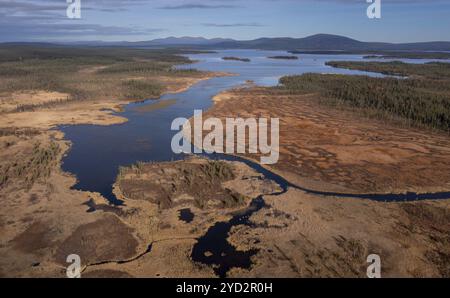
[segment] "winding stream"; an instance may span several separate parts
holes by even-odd
[[[200,60],[196,64],[179,66],[181,68],[194,68],[202,70],[231,72],[239,75],[215,78],[200,82],[184,92],[164,95],[158,101],[150,100],[140,103],[133,103],[126,106],[123,112],[117,114],[130,120],[123,124],[107,126],[89,125],[61,126],[66,138],[72,142],[72,147],[63,160],[62,170],[75,174],[78,180],[74,188],[80,190],[100,193],[113,204],[119,205],[123,202],[116,199],[111,190],[120,166],[127,166],[140,161],[166,161],[183,159],[183,156],[174,154],[171,149],[171,139],[176,132],[170,130],[171,122],[178,117],[191,118],[195,109],[207,110],[212,104],[211,98],[222,91],[244,84],[249,79],[259,85],[270,86],[276,85],[280,76],[310,72],[323,73],[358,74],[380,77],[384,76],[380,74],[343,69],[332,68],[325,65],[326,61],[362,61],[362,55],[300,55],[300,60],[281,60],[267,59],[268,56],[286,55],[281,51],[230,50],[207,54],[187,55],[194,60]],[[238,251],[227,242],[228,233],[234,225],[251,225],[248,219],[253,213],[265,206],[263,198],[259,197],[253,200],[250,207],[244,211],[234,215],[230,221],[217,223],[204,234],[193,248],[192,257],[194,261],[212,265],[219,276],[225,276],[227,271],[233,267],[248,268],[251,264],[251,256],[257,253],[256,249],[246,252]],[[258,164],[238,157],[216,154],[210,158],[241,161],[280,185],[283,191],[274,195],[284,193],[290,186],[317,195],[361,198],[385,201],[401,201],[408,200],[450,198],[450,192],[429,194],[343,194],[322,192],[306,189],[289,182]],[[249,63],[221,60],[225,56],[234,56],[252,59]],[[171,102],[158,109],[141,109],[163,101]],[[418,63],[419,60],[402,59],[402,61]],[[421,63],[431,61],[420,59]]]

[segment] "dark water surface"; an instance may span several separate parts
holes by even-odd
[[[179,210],[179,219],[185,222],[186,223],[191,223],[193,220],[195,216],[194,212],[193,214],[190,208],[186,208],[184,209]]]
[[[363,55],[298,55],[300,60],[283,60],[267,59],[268,56],[286,55],[286,52],[278,51],[236,50],[228,50],[210,54],[188,55],[192,60],[199,60],[197,64],[180,66],[180,68],[196,68],[202,70],[233,72],[238,76],[214,78],[197,84],[184,92],[176,94],[166,94],[157,101],[152,100],[127,105],[124,112],[118,114],[130,120],[125,124],[107,126],[87,125],[63,126],[59,127],[65,134],[66,138],[72,142],[72,147],[63,161],[63,170],[75,174],[78,179],[75,189],[100,193],[113,204],[121,204],[112,193],[112,187],[120,166],[127,166],[140,161],[166,161],[182,159],[184,156],[174,154],[171,149],[171,140],[176,131],[170,131],[171,124],[174,119],[180,117],[191,118],[195,109],[207,110],[212,104],[212,97],[222,91],[243,84],[248,80],[253,80],[257,85],[275,86],[281,76],[291,74],[300,74],[308,72],[354,74],[383,77],[379,74],[326,67],[325,62],[330,60],[361,61]],[[247,209],[233,215],[230,221],[217,223],[207,231],[205,235],[199,238],[192,251],[192,259],[197,262],[212,265],[217,275],[224,277],[229,269],[234,267],[249,268],[251,264],[251,258],[258,250],[244,252],[238,251],[226,241],[230,230],[234,225],[251,225],[249,218],[253,213],[265,207],[263,198],[259,197],[254,199]],[[449,198],[450,193],[422,194],[388,194],[384,195],[370,194],[341,194],[320,192],[306,189],[290,183],[283,178],[255,163],[237,157],[215,154],[211,158],[242,161],[281,186],[282,191],[273,195],[284,193],[288,187],[294,187],[318,195],[361,198],[384,201],[396,201],[426,199]],[[249,63],[221,60],[225,56],[234,56],[252,59]],[[181,210],[180,219],[189,222],[194,218],[185,210]],[[170,105],[160,105],[164,108],[152,108],[146,106],[159,103],[162,101],[170,101]],[[415,60],[395,59],[408,62],[421,63],[431,60]]]
[[[268,56],[282,55],[287,53],[280,51],[228,50],[209,54],[189,55],[190,58],[200,62],[190,65],[184,65],[179,68],[194,68],[202,70],[223,71],[239,74],[235,76],[215,78],[201,82],[182,93],[164,95],[158,101],[150,100],[140,103],[133,103],[125,106],[125,111],[117,114],[128,119],[128,123],[108,126],[87,125],[61,126],[60,128],[72,143],[71,149],[63,160],[63,169],[76,175],[78,179],[75,189],[101,193],[105,197],[112,203],[119,203],[112,193],[112,185],[117,175],[119,166],[127,166],[139,161],[167,161],[179,159],[183,156],[173,154],[170,146],[172,137],[177,132],[170,129],[172,121],[178,117],[191,118],[195,109],[207,110],[212,104],[212,97],[220,92],[245,83],[249,79],[260,85],[276,85],[281,76],[289,74],[299,74],[307,72],[326,73],[362,74],[380,77],[384,75],[366,72],[332,68],[324,65],[326,61],[335,60],[350,60],[357,61],[362,60],[362,56],[354,55],[299,55],[301,59],[287,61],[283,60],[267,59]],[[250,63],[235,61],[225,61],[220,58],[229,55],[252,59]],[[171,101],[170,105],[160,109],[142,108],[150,105],[157,104],[161,101]]]
[[[60,128],[72,143],[71,149],[63,160],[63,169],[76,175],[78,182],[73,188],[100,193],[112,203],[121,204],[112,193],[112,187],[120,166],[128,166],[138,161],[166,161],[182,159],[183,155],[175,155],[171,149],[171,140],[176,131],[171,131],[170,127],[173,120],[178,117],[191,118],[195,109],[207,110],[212,105],[212,97],[220,92],[243,84],[248,80],[253,80],[256,84],[269,86],[276,85],[281,76],[291,74],[301,74],[306,72],[351,74],[366,75],[380,77],[385,76],[377,73],[334,68],[324,65],[328,61],[334,60],[355,61],[362,61],[363,55],[321,55],[301,54],[299,60],[284,60],[268,59],[269,56],[285,55],[287,52],[277,51],[245,50],[226,50],[215,53],[188,55],[191,59],[200,61],[191,65],[183,65],[178,68],[193,68],[212,71],[223,71],[237,74],[237,76],[215,78],[200,82],[184,92],[175,94],[166,94],[158,100],[150,100],[125,106],[125,111],[117,114],[128,119],[127,123],[109,126],[87,125],[61,126]],[[430,196],[400,195],[343,195],[345,196],[384,200],[398,200],[424,198],[435,198]],[[233,56],[252,59],[249,63],[237,61],[225,61],[220,58],[226,56]],[[406,62],[422,63],[432,61],[424,59],[399,59]],[[164,108],[153,109],[149,106],[158,104]],[[251,165],[258,170],[264,170],[258,164]],[[170,105],[161,105],[161,101],[170,101]],[[281,184],[286,184],[286,181],[274,177]],[[316,192],[316,194],[331,195],[337,194]],[[269,172],[265,170],[265,174],[275,176]],[[389,61],[387,58],[380,61]]]

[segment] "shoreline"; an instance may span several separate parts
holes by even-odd
[[[76,103],[69,103],[65,105],[51,109],[23,112],[5,114],[0,122],[0,128],[5,128],[9,127],[38,129],[47,139],[52,139],[62,148],[61,157],[57,162],[55,170],[63,176],[70,177],[73,181],[68,190],[69,191],[79,191],[90,194],[99,203],[109,204],[108,200],[98,193],[73,189],[73,186],[77,184],[78,180],[76,174],[65,171],[62,168],[63,159],[69,154],[73,142],[67,139],[63,131],[59,129],[61,126],[84,125],[95,125],[104,126],[117,125],[125,123],[129,120],[122,116],[113,113],[122,113],[124,106],[140,101],[130,99],[128,100],[112,100],[100,102],[95,101]],[[203,81],[216,77],[234,75],[223,72],[204,72],[204,76],[197,78],[188,78],[185,86],[163,92],[160,97],[169,94],[175,94],[184,92],[193,86]],[[78,110],[78,119],[69,112],[74,105],[76,107],[80,105],[87,104]],[[159,100],[150,98],[143,101],[143,102],[155,100]],[[15,118],[13,123],[11,118]]]
[[[46,108],[34,111],[30,111],[10,113],[3,114],[0,123],[0,127],[14,127],[23,128],[28,127],[42,129],[52,129],[61,125],[100,125],[105,126],[126,123],[127,119],[118,115],[112,114],[122,111],[124,106],[136,102],[142,102],[142,100],[124,99],[110,99],[106,100],[96,99],[77,102],[70,102],[50,109]],[[175,94],[183,92],[187,90],[194,85],[202,81],[217,77],[232,75],[224,72],[204,72],[203,77],[193,77],[183,78],[185,85],[174,89],[169,89],[162,92],[161,96],[168,94]],[[156,100],[160,97],[154,99],[150,98],[143,100],[144,102],[148,100]]]
[[[78,180],[76,174],[65,171],[62,168],[62,161],[67,154],[69,153],[72,146],[72,141],[65,139],[65,134],[57,126],[84,125],[95,125],[108,126],[112,125],[121,124],[128,122],[128,118],[116,115],[112,115],[111,113],[118,113],[123,112],[123,107],[133,103],[139,102],[141,101],[137,101],[129,100],[129,101],[116,106],[117,110],[110,109],[106,111],[98,110],[101,112],[108,112],[107,115],[111,117],[111,120],[119,118],[118,122],[100,123],[85,123],[63,124],[56,125],[56,127],[49,128],[49,130],[56,128],[57,132],[61,134],[62,138],[59,140],[68,144],[68,145],[62,155],[64,157],[58,161],[58,166],[62,173],[65,173],[74,178],[74,182],[70,189],[73,190],[90,193],[95,195],[94,201],[101,204],[110,204],[110,203],[101,193],[73,189],[73,186],[77,184]],[[203,81],[216,77],[231,75],[231,74],[220,72],[206,72],[207,76],[200,78],[193,78],[189,84],[189,85],[181,87],[175,90],[169,90],[162,93],[160,97],[169,94],[174,94],[181,93],[189,89],[193,86]],[[141,102],[153,101],[152,100],[156,101],[160,98],[156,99],[147,99]],[[114,184],[112,186],[114,191]],[[100,203],[99,200],[103,201]]]

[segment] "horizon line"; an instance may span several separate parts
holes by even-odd
[[[251,39],[237,39],[230,37],[205,37],[200,35],[198,36],[180,35],[182,36],[172,35],[164,37],[159,37],[151,39],[146,39],[134,41],[126,40],[111,40],[111,41],[99,39],[85,40],[24,40],[4,41],[0,41],[0,44],[15,43],[47,43],[51,44],[72,43],[86,43],[90,42],[109,43],[132,43],[149,42],[157,40],[161,40],[173,38],[175,39],[192,38],[204,39],[207,40],[222,39],[240,42],[252,41],[260,39],[302,39],[306,38],[320,35],[324,35],[347,38],[360,42],[371,43],[403,44],[416,43],[427,43],[450,42],[450,40],[435,40],[413,41],[403,42],[399,41],[397,42],[375,41],[368,41],[362,40],[344,35],[335,34],[327,33],[318,33],[301,37],[283,36],[263,36]]]

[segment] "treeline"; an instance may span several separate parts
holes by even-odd
[[[384,53],[377,53],[364,56],[363,58],[368,59],[378,58],[385,59],[401,59],[399,58],[408,59],[439,59],[446,60],[450,59],[450,53],[442,52],[386,52]]]
[[[450,59],[450,53],[446,52],[441,52],[407,51],[360,51],[340,51],[324,50],[320,51],[302,50],[296,50],[292,51],[289,51],[289,53],[296,54],[302,54],[325,55],[364,55],[364,58],[368,59],[372,58],[395,59],[402,59],[400,58],[409,59]]]
[[[135,62],[117,63],[102,69],[97,72],[100,74],[120,74],[127,73],[134,74],[132,73],[138,74],[165,75],[163,74],[178,75],[183,75],[187,74],[191,75],[201,73],[197,70],[193,69],[177,69],[173,67],[174,65],[173,63],[153,61],[146,62],[145,60],[140,62]]]
[[[190,59],[180,55],[193,52],[175,49],[139,49],[115,47],[79,47],[75,46],[71,47],[50,45],[46,46],[20,45],[0,45],[0,62],[6,62],[32,60],[36,59],[43,60],[68,59],[78,59],[97,63],[106,62],[108,63],[124,61],[133,61],[137,59],[142,60],[152,60],[179,64],[184,63],[189,63]]]
[[[428,79],[412,79],[378,78],[363,76],[336,75],[330,74],[305,74],[298,76],[289,76],[279,79],[282,86],[277,87],[291,93],[319,93],[322,101],[329,104],[346,106],[355,108],[382,119],[400,119],[410,125],[419,126],[424,126],[450,132],[450,86],[449,81],[444,81]]]
[[[400,76],[422,77],[430,79],[441,80],[450,80],[450,63],[437,62],[433,62],[422,64],[411,64],[398,61],[388,62],[365,62],[343,61],[331,61],[326,63],[326,65],[338,68],[344,68],[348,69],[382,73],[382,74]]]

